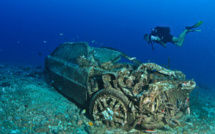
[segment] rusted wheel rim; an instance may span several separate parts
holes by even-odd
[[[119,99],[114,96],[110,95],[105,95],[96,99],[96,100],[93,107],[93,116],[94,120],[99,120],[104,122],[107,126],[114,127],[120,127],[125,126],[123,125],[127,123],[127,110],[125,104]]]

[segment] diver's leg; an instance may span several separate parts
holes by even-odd
[[[178,39],[177,37],[173,37],[172,40],[174,44],[180,47],[182,46],[187,32],[190,30],[186,29],[179,35]]]

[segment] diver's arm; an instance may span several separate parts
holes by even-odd
[[[158,41],[159,43],[160,39],[158,36],[155,36],[151,35],[151,41]]]
[[[153,41],[157,42],[163,46],[165,49],[166,45],[166,44],[162,42],[160,38],[157,36],[155,36],[151,35],[151,41]]]

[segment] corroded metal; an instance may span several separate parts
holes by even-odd
[[[125,105],[124,105],[122,101],[115,97],[110,95],[106,95],[97,99],[95,102],[93,113],[93,118],[96,120],[105,121],[106,123],[106,125],[110,125],[112,127],[120,127],[124,126],[124,125],[127,121],[127,109]]]
[[[182,99],[185,101],[189,95],[190,92],[194,89],[196,85],[193,80],[186,80],[184,74],[180,71],[174,71],[166,69],[154,63],[148,63],[139,65],[136,70],[131,70],[127,68],[123,68],[117,71],[117,76],[118,88],[124,92],[126,96],[132,97],[131,101],[129,104],[129,110],[135,112],[137,122],[134,123],[141,125],[144,129],[152,129],[164,126],[166,123],[173,127],[180,125],[180,122],[176,119],[182,116],[178,116],[179,113],[186,113],[186,108],[189,107],[187,103],[183,103]],[[111,85],[111,77],[106,75],[104,76],[110,79],[103,79],[104,83]],[[104,88],[110,88],[110,86]]]
[[[162,127],[167,124],[173,128],[181,124],[178,119],[187,113],[190,114],[190,110],[189,95],[196,86],[195,80],[186,80],[185,74],[180,71],[175,71],[165,68],[154,63],[142,63],[134,58],[127,55],[115,49],[90,47],[87,43],[79,42],[81,43],[66,43],[60,46],[50,55],[46,58],[46,69],[55,87],[56,87],[68,96],[74,99],[82,105],[88,107],[88,101],[90,100],[89,112],[94,120],[102,121],[104,123],[109,127],[122,127],[128,131],[138,125],[145,129],[154,129]],[[134,63],[122,63],[118,62],[122,56],[123,57]]]

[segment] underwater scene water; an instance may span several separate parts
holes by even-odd
[[[149,0],[69,0],[24,0],[20,1],[10,0],[1,0],[0,6],[0,133],[4,134],[8,133],[27,134],[35,133],[48,134],[75,134],[128,133],[133,134],[146,133],[173,134],[171,133],[188,134],[194,133],[203,134],[215,134],[215,70],[215,45],[214,41],[215,31],[215,20],[214,13],[215,1],[209,0]],[[154,42],[153,47],[143,38],[145,34],[150,34],[153,28],[158,26],[170,28],[170,34],[177,37],[187,28],[183,44],[181,48],[167,41],[165,49],[158,43]],[[121,55],[123,57],[122,64],[115,63]],[[197,22],[203,22],[200,26]],[[188,31],[190,30],[202,30],[200,31]]]

